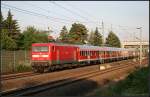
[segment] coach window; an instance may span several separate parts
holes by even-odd
[[[90,55],[92,56],[92,51],[90,51]]]
[[[102,55],[104,56],[105,52],[106,51],[102,51]]]
[[[88,56],[88,50],[86,55]]]
[[[80,51],[80,56],[82,56],[82,51]]]
[[[109,51],[107,51],[107,56],[109,56]]]
[[[88,52],[86,50],[86,55],[85,55],[86,57]]]
[[[87,56],[87,51],[85,51],[85,56]]]
[[[107,57],[109,53],[108,52],[107,50],[106,53]]]
[[[101,55],[101,51],[99,51],[99,55]]]
[[[111,51],[109,51],[109,56],[111,56]]]
[[[106,56],[106,51],[104,51],[104,56]]]
[[[101,51],[99,51],[99,55],[101,55]]]
[[[115,51],[113,51],[113,58],[115,55]]]
[[[109,57],[111,53],[110,52],[109,50],[108,53]]]
[[[84,56],[84,51],[82,51],[82,56]]]
[[[115,56],[115,51],[113,51],[113,56]]]
[[[87,51],[85,51],[85,56],[87,56]]]
[[[87,51],[87,56],[89,56],[89,51]]]
[[[99,51],[100,56],[104,55],[103,54],[103,51]]]
[[[110,56],[112,56],[112,51],[110,51]]]
[[[82,51],[82,56],[84,56],[84,51]]]
[[[106,51],[105,54],[106,56],[108,53],[108,51]]]

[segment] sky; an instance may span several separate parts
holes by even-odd
[[[25,30],[27,26],[33,26],[40,30],[48,30],[48,28],[52,30],[51,35],[55,38],[59,36],[60,32],[60,31],[64,25],[66,26],[69,31],[71,27],[71,25],[75,22],[84,24],[87,28],[89,32],[94,31],[97,26],[99,28],[99,32],[102,33],[102,20],[104,24],[104,37],[106,38],[110,30],[111,30],[119,37],[121,41],[139,41],[134,38],[140,36],[140,30],[135,28],[140,27],[142,27],[142,40],[145,41],[149,41],[149,1],[2,1],[1,4],[1,9],[4,19],[5,17],[6,19],[9,8],[11,10],[14,19],[18,20],[19,28],[20,26],[21,31]]]

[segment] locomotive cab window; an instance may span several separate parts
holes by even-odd
[[[33,46],[32,49],[33,52],[48,52],[48,46]]]

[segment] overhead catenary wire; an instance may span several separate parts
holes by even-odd
[[[14,10],[28,14],[36,16],[44,17],[48,19],[51,19],[51,21],[60,22],[61,23],[72,22],[78,22],[76,21],[72,21],[68,19],[57,18],[55,17],[45,15],[31,11],[30,11],[16,7],[6,4],[2,3],[3,6],[6,6],[13,9]],[[85,21],[83,22],[80,23],[90,23],[92,22],[88,22]],[[55,21],[56,20],[58,21]],[[62,21],[63,21],[64,22],[62,22]]]
[[[26,10],[19,8],[6,4],[2,3],[2,5],[6,7],[6,6],[13,9],[18,11],[21,12],[32,15],[39,17],[37,16],[48,18],[46,19],[51,19],[51,21],[60,22],[62,23],[71,22],[70,20],[69,20],[58,18],[53,17],[41,14],[34,12]],[[66,22],[61,22],[64,21]],[[56,20],[57,21],[55,21],[55,20]],[[58,21],[58,20],[59,20],[60,21]]]
[[[61,23],[65,24],[63,23],[73,22],[75,22],[67,19],[58,18],[45,15],[31,11],[26,10],[19,8],[6,4],[2,3],[2,6],[5,6],[6,8],[6,6],[10,8],[19,12],[25,13],[28,14],[39,17],[43,17],[47,19],[50,19],[52,21]],[[131,27],[130,28],[127,26],[123,26],[117,25],[115,26],[122,27],[127,27],[129,30]],[[92,23],[87,21],[85,22],[80,22],[83,23]],[[112,24],[112,23],[111,22],[111,24]],[[113,23],[113,25],[114,25],[114,24]],[[114,28],[114,27],[113,26],[113,28]],[[133,28],[133,27],[132,26],[132,28]]]
[[[92,21],[88,21],[90,20],[86,18],[77,13],[78,12],[73,12],[73,11],[65,7],[64,7],[61,5],[53,1],[54,2],[49,2],[51,3],[61,8],[62,8],[67,11],[74,15],[78,16],[83,19],[89,22],[90,22]]]
[[[2,8],[9,9],[11,9],[3,6],[2,6]],[[29,13],[28,13],[27,14],[34,16],[36,15]],[[59,31],[58,29],[51,28],[54,29],[52,30]],[[16,11],[21,12],[23,11],[18,10],[14,9]],[[36,21],[37,23],[41,23],[42,25],[42,22]],[[27,12],[22,12],[24,13],[25,13]],[[39,17],[38,15],[37,17]]]
[[[98,19],[96,17],[90,14],[86,11],[81,9],[81,8],[73,6],[74,5],[67,4],[66,5],[71,7],[83,13],[82,14],[84,13],[86,16],[91,16],[92,20],[93,18]],[[94,21],[93,20],[93,22],[94,22]]]
[[[30,3],[25,2],[27,3],[27,4],[32,6],[33,7],[37,8],[44,11],[48,13],[52,13],[63,16],[63,17],[73,19],[70,17],[65,16],[67,15],[59,14],[54,11],[53,12],[49,10],[43,8],[32,4]],[[76,21],[76,20],[75,19],[75,21]]]
[[[4,8],[10,9],[11,8],[13,10],[24,13],[38,17],[46,17],[44,18],[48,19],[52,18],[56,20],[59,18],[55,18],[51,17],[41,14],[34,12],[26,10],[19,8],[6,4],[2,3],[2,7]],[[60,23],[60,22],[61,21],[55,21],[53,20],[51,21],[58,22]],[[61,23],[65,23],[66,22],[62,22]],[[66,20],[69,21],[71,20]],[[66,21],[65,19],[64,21]],[[8,7],[9,8],[7,8],[7,7]],[[61,20],[62,20],[62,19],[61,18]]]

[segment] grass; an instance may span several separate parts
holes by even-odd
[[[31,66],[30,66],[23,64],[19,64],[21,65],[17,65],[15,69],[15,72],[22,72],[31,71],[32,70]]]
[[[25,65],[30,63],[30,51],[21,50],[15,51],[10,51],[4,50],[1,52],[2,56],[2,60],[1,64],[2,62],[1,67],[1,72],[4,74],[14,73],[17,72],[17,71],[22,72],[21,70],[26,71],[27,69],[27,72],[30,68],[31,67]],[[24,66],[21,66],[22,65]],[[15,72],[14,71],[15,69]]]
[[[107,87],[107,88],[102,89],[98,89],[91,95],[94,96],[116,96],[120,95],[125,96],[144,96],[146,95],[147,97],[149,90],[149,86],[148,88],[149,79],[148,81],[150,71],[149,68],[150,67],[143,67],[145,68],[138,69],[130,74],[130,76],[129,74],[125,80],[122,80],[118,82],[115,84],[113,84]]]

